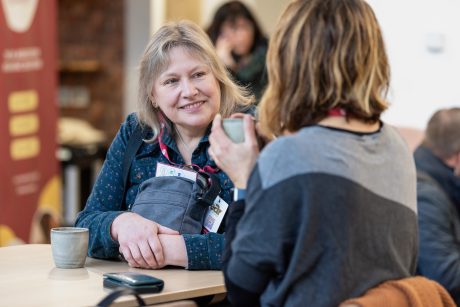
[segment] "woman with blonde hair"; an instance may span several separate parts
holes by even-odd
[[[345,299],[361,295],[368,289],[386,280],[414,275],[417,255],[417,229],[415,175],[414,162],[404,141],[393,128],[380,120],[380,115],[388,106],[385,97],[389,82],[389,66],[379,25],[370,6],[363,0],[298,0],[290,3],[282,15],[270,43],[267,58],[269,84],[260,104],[260,129],[264,134],[276,137],[259,155],[253,121],[245,116],[245,142],[235,145],[226,136],[221,127],[221,117],[217,114],[212,127],[210,155],[229,176],[236,186],[235,201],[231,206],[226,229],[226,251],[224,255],[224,271],[229,300],[237,306],[336,306]]]
[[[212,232],[200,234],[180,234],[157,221],[148,219],[129,210],[135,201],[141,184],[157,175],[158,168],[185,173],[197,170],[213,173],[218,180],[221,190],[219,197],[228,203],[233,185],[225,173],[219,170],[208,154],[210,125],[215,115],[219,113],[228,116],[240,108],[252,103],[251,98],[230,80],[225,68],[220,62],[208,37],[198,26],[190,22],[183,21],[164,25],[154,34],[147,46],[140,62],[140,73],[138,111],[128,116],[114,139],[85,208],[77,217],[76,226],[89,228],[89,256],[99,258],[116,258],[120,255],[133,267],[157,269],[169,264],[193,269],[220,269],[224,235]],[[130,162],[126,187],[122,176],[128,142],[139,125],[145,130],[144,140]]]

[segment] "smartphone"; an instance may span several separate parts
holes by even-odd
[[[133,272],[118,272],[114,273],[105,273],[103,276],[103,286],[107,288],[115,288],[122,287],[129,288],[135,290],[138,294],[153,293],[157,293],[163,290],[164,284],[163,280],[157,278],[149,275]]]

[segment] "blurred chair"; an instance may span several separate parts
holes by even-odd
[[[410,150],[413,152],[422,141],[424,137],[424,130],[416,128],[408,127],[395,127],[399,132],[408,145]]]
[[[0,224],[0,247],[10,246],[15,245],[25,244],[25,242],[16,236],[15,232],[8,226],[3,224]]]
[[[448,293],[439,283],[421,276],[415,276],[397,280],[393,280],[385,282],[369,290],[362,296],[357,298],[353,298],[346,301],[339,305],[339,307],[389,307],[393,306],[402,307],[455,307],[456,305]]]
[[[29,243],[38,244],[50,244],[50,231],[52,228],[61,226],[62,216],[62,209],[61,194],[62,186],[60,176],[54,176],[47,182],[40,193],[36,210],[33,217],[30,230]]]

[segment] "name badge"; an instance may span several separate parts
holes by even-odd
[[[203,226],[206,232],[217,232],[222,222],[226,212],[228,208],[228,204],[219,196],[217,196],[212,205],[208,208]],[[196,181],[197,173],[194,171],[188,170],[158,162],[156,172],[156,177],[165,176],[172,176],[183,177],[191,180]]]
[[[207,231],[212,232],[217,232],[222,222],[226,212],[228,208],[228,204],[219,196],[217,196],[217,197],[212,205],[208,208],[204,224],[204,227]]]
[[[182,177],[195,181],[197,176],[196,172],[191,170],[187,170],[182,168],[176,167],[162,163],[158,162],[157,164],[156,173],[155,177],[168,176],[173,176]]]

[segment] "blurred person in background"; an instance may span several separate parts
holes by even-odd
[[[256,102],[260,99],[266,86],[267,81],[265,65],[267,46],[267,40],[254,16],[251,12],[244,4],[239,1],[231,1],[224,4],[216,11],[210,26],[207,30],[208,34],[216,48],[218,56],[230,71],[237,83],[248,88],[256,97]]]
[[[420,237],[418,267],[418,273],[432,279],[436,280],[446,288],[460,307],[460,108],[452,108],[439,110],[433,114],[427,125],[423,142],[416,150],[414,155],[417,171],[417,200]]]
[[[238,144],[232,143],[221,127],[221,117],[217,114],[212,127],[209,151],[216,164],[227,173],[234,183],[236,191],[226,224],[226,250],[224,254],[224,272],[229,301],[236,306],[307,306],[324,307],[337,306],[346,299],[359,296],[384,281],[409,277],[415,273],[418,247],[416,204],[416,175],[413,157],[406,144],[395,128],[381,121],[380,116],[389,107],[385,97],[389,86],[389,66],[381,31],[371,7],[363,0],[299,0],[291,2],[283,14],[270,41],[267,57],[268,85],[259,106],[260,127],[263,134],[277,137],[259,153],[252,119],[245,114],[245,142]]]
[[[139,94],[137,112],[130,114],[119,130],[108,151],[107,156],[83,211],[77,217],[76,226],[89,228],[89,245],[88,256],[97,258],[117,259],[120,254],[133,267],[156,269],[168,265],[180,266],[191,270],[208,269],[221,269],[224,238],[221,233],[191,234],[180,235],[175,231],[129,210],[139,192],[140,184],[155,176],[159,162],[168,166],[185,168],[191,171],[196,168],[211,172],[217,177],[221,188],[220,197],[228,203],[231,199],[232,183],[224,172],[218,169],[208,154],[210,126],[214,117],[218,112],[228,116],[242,105],[252,104],[248,94],[231,81],[225,68],[218,58],[214,48],[205,32],[195,24],[184,21],[164,25],[153,35],[144,52],[140,64]],[[128,142],[139,123],[149,132],[132,160],[125,193],[123,177],[123,163]]]

